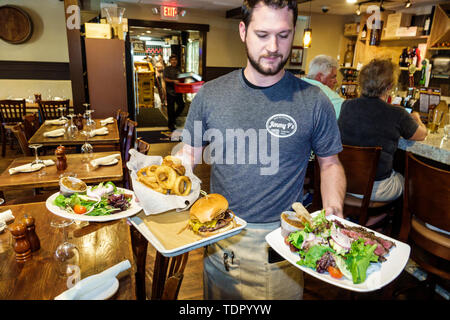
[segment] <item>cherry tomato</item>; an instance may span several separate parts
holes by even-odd
[[[341,271],[337,268],[330,266],[329,265],[328,269],[327,269],[331,276],[335,278],[339,278],[338,279],[342,277],[343,275]]]
[[[78,214],[82,214],[86,213],[87,210],[86,207],[78,204],[73,207],[74,212]]]

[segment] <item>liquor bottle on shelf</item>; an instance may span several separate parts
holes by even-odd
[[[373,27],[372,28],[370,34],[369,45],[372,46],[378,46],[380,42],[381,34],[381,29],[377,29]]]
[[[353,45],[354,44],[350,43],[347,45],[347,49],[344,56],[344,67],[351,67],[353,63]]]
[[[365,22],[362,30],[361,33],[361,40],[365,40],[367,36],[367,25]]]

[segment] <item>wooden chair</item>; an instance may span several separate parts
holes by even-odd
[[[399,201],[382,202],[370,200],[376,173],[381,147],[360,147],[343,145],[343,150],[339,155],[339,159],[344,168],[347,182],[347,192],[344,201],[344,217],[350,216],[358,220],[358,224],[366,226],[370,216],[384,214],[384,218],[375,224],[369,226],[373,229],[380,227],[384,227],[384,232],[390,234],[390,221],[393,217],[393,212],[397,207],[393,207]],[[316,156],[314,167],[315,172],[314,177],[314,194],[312,206],[312,210],[318,210],[322,208],[320,192],[320,167]],[[361,199],[348,194],[349,193],[360,194],[364,197]]]
[[[25,126],[21,123],[20,123],[12,127],[12,131],[14,134],[19,143],[19,145],[22,151],[25,156],[31,156],[33,155],[30,148],[28,146],[28,141],[24,127]]]
[[[21,100],[0,100],[0,120],[1,124],[2,146],[2,157],[6,156],[6,149],[7,135],[10,131],[12,127],[18,123],[22,122],[22,118],[26,113],[26,105],[25,98]]]
[[[424,163],[407,151],[406,155],[404,201],[403,207],[402,224],[399,237],[401,241],[411,244],[411,259],[428,273],[427,281],[430,297],[434,293],[436,282],[439,278],[450,281],[450,235],[430,229],[425,223],[450,233],[450,171],[439,169]]]
[[[66,116],[69,112],[70,102],[70,100],[53,101],[49,100],[37,100],[38,105],[39,109],[39,114],[41,125],[45,120],[58,119],[62,114]],[[61,107],[65,107],[65,110],[62,112],[57,109]]]
[[[151,300],[176,300],[180,289],[188,259],[189,252],[173,257],[166,257],[156,250],[152,282],[152,287]],[[132,238],[132,245],[136,261],[137,268],[136,277],[136,295],[138,300],[146,300],[146,288],[145,283],[146,275],[146,261],[148,245],[147,239],[133,226],[131,226],[130,230]],[[139,149],[139,145],[137,151],[144,153],[146,153],[146,148]],[[146,142],[145,144],[149,146]]]
[[[139,137],[136,140],[136,149],[137,151],[146,155],[150,149],[150,144],[146,142]]]
[[[30,114],[23,116],[23,124],[26,137],[28,141],[40,127],[39,121],[39,117],[37,113],[32,113],[34,114]]]

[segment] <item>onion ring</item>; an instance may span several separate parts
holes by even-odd
[[[177,177],[174,185],[174,189],[175,194],[182,196],[186,196],[190,193],[192,184],[190,178],[186,176],[180,176],[178,177]]]
[[[158,183],[165,189],[173,189],[173,186],[177,177],[177,175],[174,169],[168,166],[160,166],[156,169],[155,173]]]
[[[171,166],[176,172],[179,176],[184,176],[186,172],[186,170],[184,166],[180,164],[181,165],[175,164]]]

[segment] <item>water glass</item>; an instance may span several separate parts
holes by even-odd
[[[70,124],[68,128],[67,129],[68,136],[70,139],[74,139],[77,137],[78,131],[78,127],[74,124],[73,117],[76,115],[72,114],[69,114],[68,116],[70,119]]]

